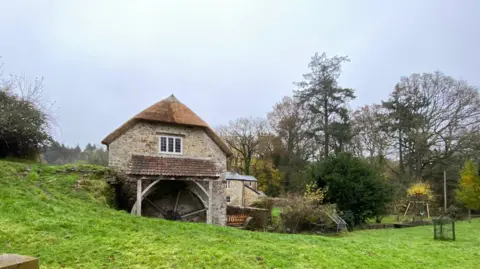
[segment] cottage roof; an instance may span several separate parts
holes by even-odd
[[[241,175],[235,172],[227,172],[226,175],[226,179],[228,180],[232,180],[249,181],[258,181],[255,177],[247,175]]]
[[[220,176],[218,170],[213,161],[204,159],[169,157],[150,156],[138,155],[132,155],[132,156],[128,164],[126,173],[132,175],[143,175],[180,177],[202,177],[217,178]]]
[[[156,103],[141,112],[126,122],[107,136],[102,142],[102,144],[108,145],[121,135],[124,132],[130,128],[139,121],[160,122],[181,125],[202,127],[213,141],[229,156],[233,153],[230,150],[220,137],[215,133],[211,127],[190,109],[182,103],[172,94],[171,96]]]

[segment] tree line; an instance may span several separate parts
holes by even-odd
[[[108,165],[108,151],[105,150],[103,146],[98,146],[98,147],[94,144],[88,143],[83,150],[78,144],[76,147],[70,147],[59,143],[53,140],[48,146],[44,147],[41,154],[41,158],[43,162],[50,164],[54,164],[59,165],[73,163],[82,163],[99,165],[106,166]]]
[[[218,127],[218,132],[235,154],[229,162],[229,169],[242,173],[257,176],[260,188],[269,195],[276,196],[289,193],[302,193],[308,183],[325,184],[319,168],[333,156],[347,154],[366,163],[378,173],[393,188],[392,199],[401,203],[409,186],[416,182],[426,182],[431,187],[437,202],[443,202],[443,176],[447,172],[449,205],[455,203],[455,192],[463,165],[468,160],[480,164],[480,99],[478,89],[465,81],[448,76],[439,71],[428,73],[415,73],[400,78],[397,83],[392,83],[391,95],[380,103],[365,105],[355,109],[349,108],[349,102],[356,98],[354,89],[339,85],[338,80],[341,74],[343,64],[349,61],[348,57],[340,56],[329,57],[325,54],[315,53],[308,64],[309,72],[303,75],[303,81],[293,83],[296,87],[291,96],[286,96],[263,118],[240,118]]]

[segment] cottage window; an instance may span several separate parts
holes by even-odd
[[[162,153],[177,154],[181,154],[183,153],[182,142],[182,137],[168,136],[160,136],[159,139],[159,151]]]
[[[231,181],[229,180],[227,180],[226,184],[226,188],[229,189],[231,188]]]
[[[230,203],[231,199],[231,197],[230,196],[226,196],[226,202],[229,203]]]
[[[252,187],[250,186],[252,186],[252,182],[250,180],[248,183],[248,186]]]

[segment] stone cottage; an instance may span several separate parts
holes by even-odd
[[[231,155],[231,151],[215,133],[212,128],[191,110],[172,95],[141,112],[126,122],[106,137],[101,143],[107,145],[109,156],[109,166],[115,169],[119,175],[119,193],[124,197],[125,207],[131,209],[132,214],[170,219],[203,222],[225,226],[226,219],[225,180],[227,157]]]
[[[225,192],[227,205],[247,207],[250,206],[253,202],[257,200],[261,197],[267,196],[262,192],[257,189],[258,181],[255,177],[247,175],[241,175],[237,173],[233,172],[226,172],[226,188]]]

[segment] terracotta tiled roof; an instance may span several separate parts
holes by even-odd
[[[132,175],[149,175],[179,177],[212,177],[216,178],[219,177],[219,173],[214,163],[210,160],[189,158],[173,157],[159,157],[153,156],[133,155],[128,165],[126,173]]]
[[[153,122],[159,122],[182,125],[195,126],[204,128],[207,134],[228,156],[233,155],[229,148],[218,135],[214,132],[212,128],[197,115],[185,105],[178,100],[172,95],[171,96],[156,103],[138,114],[111,133],[102,141],[103,144],[108,145],[123,133],[130,128],[136,123],[141,120]]]

